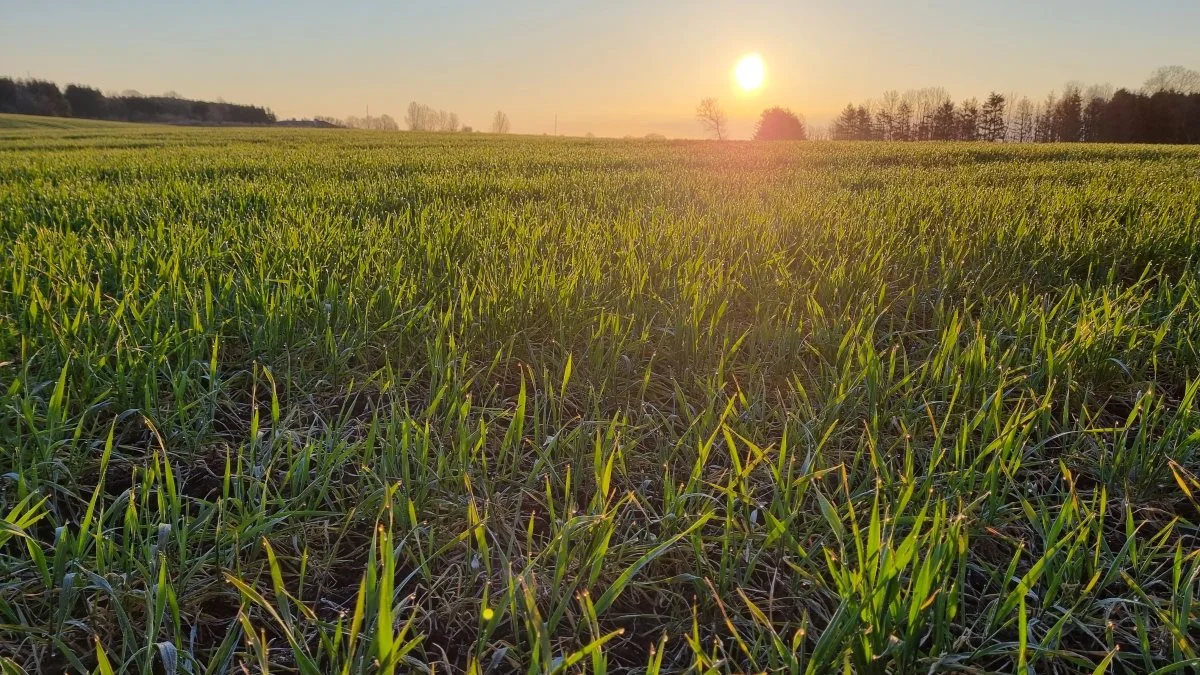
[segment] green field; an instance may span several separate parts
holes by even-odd
[[[6,133],[15,129],[29,130],[34,129],[51,130],[101,130],[132,129],[136,126],[123,123],[98,120],[51,117],[27,115],[0,114],[0,134],[7,140],[14,138]]]
[[[1143,146],[667,142],[269,129],[183,129],[112,124],[42,128],[0,119],[0,566],[0,672],[198,673],[525,672],[1042,673],[1193,672],[1200,653],[1200,150]]]

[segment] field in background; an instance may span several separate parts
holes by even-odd
[[[438,672],[948,672],[1146,672],[1175,663],[1200,665],[1198,521],[1200,517],[1200,150],[1161,147],[695,143],[260,129],[183,129],[91,124],[58,130],[0,128],[0,516],[0,664],[33,672],[409,672],[435,666]]]
[[[0,114],[0,132],[5,140],[13,138],[6,133],[15,129],[27,130],[36,129],[57,129],[61,130],[80,129],[96,130],[103,129],[111,130],[132,128],[136,126],[120,122],[28,115]]]

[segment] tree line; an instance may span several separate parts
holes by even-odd
[[[460,132],[469,133],[475,131],[470,125],[461,125],[457,114],[413,101],[408,106],[404,121],[408,131],[449,133]],[[394,119],[385,114],[375,118],[368,114],[364,117],[351,116],[342,119],[325,116],[316,116],[314,120],[332,126],[360,129],[396,131],[400,128]],[[498,110],[492,121],[491,133],[509,133],[511,126],[506,113]]]
[[[1200,143],[1200,72],[1177,66],[1158,68],[1138,91],[1104,85],[1085,87],[1077,83],[1067,83],[1061,94],[1051,93],[1043,101],[992,92],[982,103],[973,97],[956,104],[943,88],[924,88],[905,92],[887,91],[881,98],[857,105],[847,104],[829,129],[833,140],[867,140],[912,141],[937,140],[1029,142],[1093,142],[1191,144]]]
[[[473,132],[473,127],[460,125],[459,119],[456,113],[434,108],[431,106],[414,101],[409,104],[405,117],[405,122],[409,131],[450,133],[462,131],[467,132]],[[507,114],[502,111],[497,111],[493,119],[490,132],[500,134],[509,133],[511,126]]]
[[[7,113],[136,122],[222,124],[275,124],[278,120],[270,109],[258,106],[188,99],[171,92],[156,96],[129,90],[119,93],[104,93],[93,87],[69,83],[63,90],[54,82],[35,78],[23,79],[0,77],[0,113]],[[412,101],[409,106],[404,122],[410,131],[441,132],[473,131],[472,127],[460,124],[457,114]],[[342,119],[318,115],[311,120],[287,120],[285,124],[311,124],[361,129],[396,131],[401,127],[390,115],[351,117]],[[490,130],[494,133],[510,133],[511,127],[507,113],[498,110],[493,118]]]
[[[827,135],[819,132],[815,137],[839,140],[1040,142],[1092,142],[1186,144],[1200,144],[1200,72],[1180,66],[1167,66],[1157,69],[1138,91],[1104,85],[1086,87],[1074,82],[1067,84],[1060,95],[1053,92],[1040,102],[992,92],[981,102],[973,97],[956,104],[945,89],[938,87],[886,92],[880,98],[857,105],[848,104],[832,124]],[[752,137],[756,140],[804,140],[810,136],[803,117],[786,108],[776,107],[763,111]],[[705,134],[720,141],[729,137],[729,120],[716,98],[704,98],[694,112]]]
[[[315,116],[314,121],[330,126],[343,128],[390,131],[398,131],[399,127],[395,120],[389,115],[372,116],[368,114],[362,117],[350,116],[343,118],[337,118],[326,116]]]
[[[273,124],[277,120],[275,114],[265,107],[227,103],[223,101],[208,101],[187,99],[172,93],[156,96],[146,96],[132,90],[116,94],[106,94],[95,88],[71,83],[64,90],[48,80],[0,77],[0,113],[6,113],[138,122],[160,122],[220,124]]]

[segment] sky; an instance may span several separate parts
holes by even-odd
[[[884,90],[942,86],[958,100],[994,91],[1023,93],[1038,101],[1070,81],[1137,88],[1157,66],[1177,64],[1200,70],[1200,0],[911,0],[901,3],[889,0],[599,1],[327,0],[206,0],[197,4],[173,0],[0,0],[0,74],[92,85],[106,91],[177,92],[184,96],[269,106],[280,118],[390,114],[400,123],[410,100],[456,112],[463,123],[485,129],[497,109],[507,112],[516,133],[554,133],[567,134],[700,136],[693,112],[700,99],[715,95],[729,112],[735,137],[747,137],[760,110],[780,104],[806,116],[812,125],[825,125],[847,103],[878,97]],[[766,86],[750,95],[738,91],[731,73],[738,59],[748,53],[760,53],[767,67]]]

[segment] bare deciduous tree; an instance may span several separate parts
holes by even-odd
[[[728,119],[716,98],[709,97],[702,100],[696,109],[696,117],[706,134],[713,136],[718,140],[724,140],[728,134]]]
[[[1200,93],[1200,72],[1181,66],[1164,66],[1157,69],[1144,83],[1144,89],[1147,94],[1169,91],[1185,94]]]
[[[399,128],[396,122],[388,115],[385,114],[377,117],[369,116],[360,117],[352,116],[345,118],[343,124],[349,128],[373,130],[393,131],[397,131]]]
[[[889,90],[884,92],[883,96],[877,101],[874,110],[876,123],[881,140],[902,140],[904,135],[898,124],[898,117],[901,100],[900,94],[895,90]]]
[[[410,131],[422,131],[427,128],[426,117],[428,106],[412,101],[409,105],[405,117],[405,123]]]
[[[1045,100],[1038,106],[1035,119],[1034,141],[1039,142],[1052,142],[1056,140],[1054,119],[1056,110],[1058,106],[1058,101],[1056,93],[1051,91]]]
[[[459,128],[459,121],[456,113],[435,109],[430,106],[413,101],[409,104],[405,118],[405,122],[410,131],[447,132],[456,132]]]
[[[1083,97],[1086,103],[1099,99],[1107,102],[1112,99],[1115,89],[1109,82],[1103,84],[1094,84],[1090,85],[1084,90]]]
[[[820,126],[814,125],[809,127],[808,132],[809,140],[818,141],[826,141],[831,140],[831,134],[828,126]]]
[[[1023,96],[1015,105],[1015,140],[1022,143],[1033,142],[1035,138],[1036,124],[1036,108],[1032,101],[1027,97]]]
[[[507,114],[502,111],[497,111],[493,119],[491,129],[492,133],[503,134],[509,133],[511,128],[510,122]]]
[[[913,140],[929,140],[932,136],[934,114],[945,102],[950,100],[950,94],[942,87],[928,87],[924,88],[906,91],[902,96],[902,100],[908,103],[912,111],[914,128],[912,134]]]

